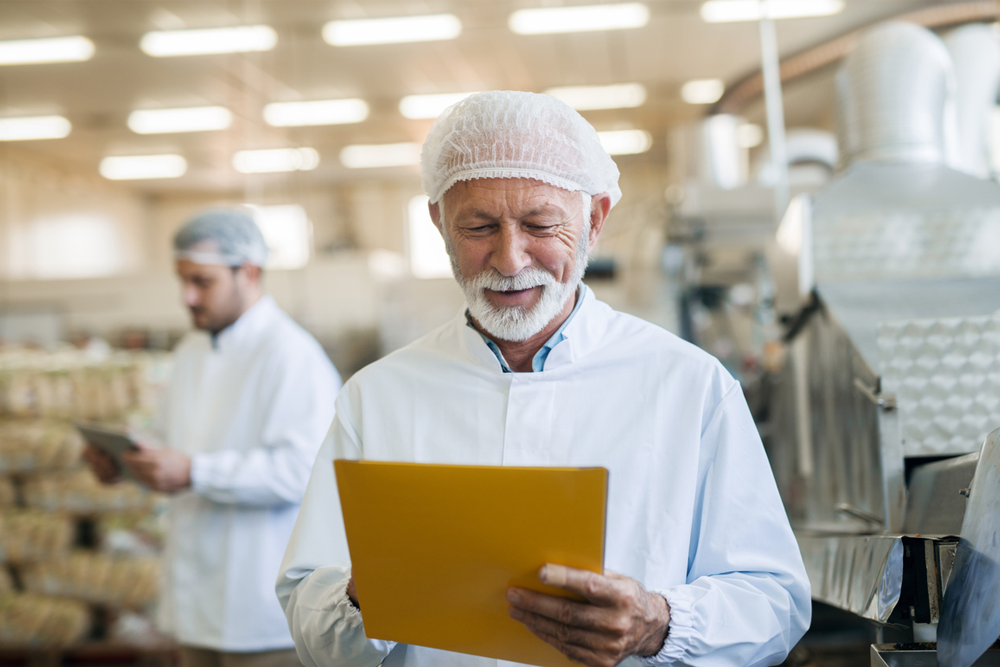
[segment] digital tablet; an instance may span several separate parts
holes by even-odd
[[[138,445],[125,433],[98,426],[76,423],[75,426],[89,444],[97,448],[112,458],[117,466],[122,479],[136,481],[124,463],[123,454],[127,451],[138,451]]]

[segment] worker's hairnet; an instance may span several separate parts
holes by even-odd
[[[268,249],[262,234],[250,210],[234,208],[212,208],[201,212],[184,225],[176,234],[173,241],[175,259],[184,259],[200,264],[231,266],[240,266],[247,263],[263,267],[267,259]],[[214,248],[197,248],[205,241],[214,242]]]
[[[447,190],[457,182],[480,178],[531,178],[572,191],[582,191],[592,195],[608,192],[613,207],[622,196],[618,184],[619,172],[615,163],[601,144],[596,131],[582,116],[565,103],[549,95],[512,91],[491,91],[472,95],[445,110],[435,121],[423,146],[421,158],[422,186],[433,204],[439,202]]]

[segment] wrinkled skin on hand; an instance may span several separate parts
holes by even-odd
[[[582,602],[513,587],[507,593],[510,616],[523,624],[534,634],[570,658],[591,667],[613,667],[629,656],[647,657],[659,653],[667,636],[670,618],[670,608],[663,596],[646,591],[638,581],[607,570],[603,575],[549,563],[540,570],[539,579],[542,583],[576,593],[587,600]]]

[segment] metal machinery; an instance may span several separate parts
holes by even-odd
[[[817,194],[796,196],[784,217],[769,258],[775,285],[775,309],[789,315],[784,336],[788,357],[773,381],[764,436],[778,484],[796,532],[816,599],[893,628],[906,628],[915,641],[938,642],[935,656],[933,645],[873,645],[872,665],[944,665],[948,667],[1000,664],[1000,651],[986,651],[1000,634],[1000,277],[1000,184],[946,166],[963,164],[952,148],[955,67],[949,49],[935,34],[911,24],[889,23],[871,29],[846,59],[837,79],[841,173]],[[999,73],[994,75],[987,99],[996,100]]]

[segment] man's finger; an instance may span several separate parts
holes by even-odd
[[[559,639],[559,637],[528,628],[534,635],[552,646],[571,659],[584,664],[589,665],[603,664],[605,662],[602,657],[592,650],[586,647],[566,643]]]
[[[602,605],[609,605],[616,602],[618,589],[616,580],[589,571],[552,564],[547,564],[539,570],[539,580],[545,584],[565,589],[578,594],[595,604]]]
[[[556,621],[564,625],[582,628],[601,628],[602,614],[601,609],[590,604],[519,588],[512,588],[508,590],[507,599],[511,604],[518,608]]]
[[[557,638],[564,643],[588,648],[595,649],[607,643],[610,638],[598,631],[565,625],[546,617],[511,605],[509,612],[510,617],[520,622],[533,632],[543,633]]]

